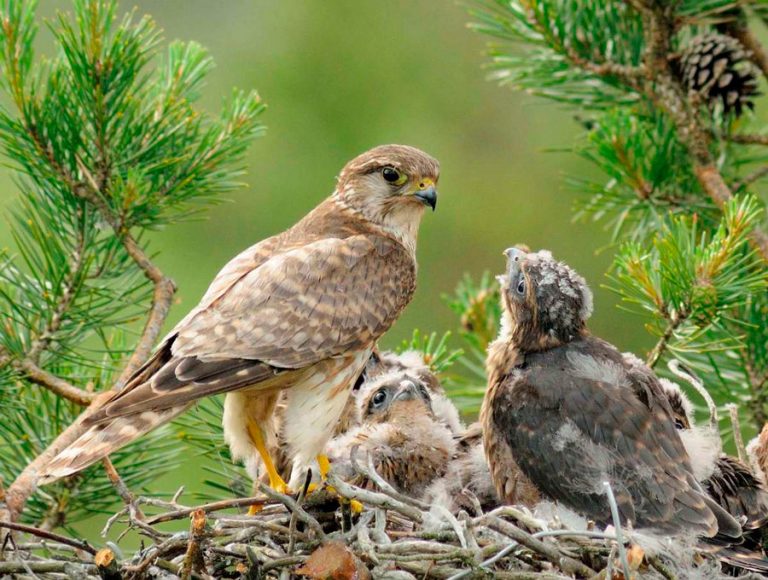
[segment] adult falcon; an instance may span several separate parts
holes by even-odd
[[[291,228],[252,246],[231,260],[218,274],[198,305],[177,325],[122,390],[88,419],[89,430],[51,461],[42,472],[43,484],[79,471],[140,436],[178,416],[203,397],[225,393],[224,432],[234,458],[253,462],[259,455],[268,470],[271,488],[286,491],[287,485],[275,469],[267,449],[274,436],[272,415],[280,391],[288,391],[284,431],[294,468],[292,480],[300,481],[305,468],[316,456],[323,476],[329,467],[323,450],[345,405],[352,386],[368,360],[375,343],[393,324],[412,298],[416,285],[416,245],[418,228],[426,206],[436,209],[439,162],[414,147],[384,144],[356,157],[341,170],[334,193]]]
[[[586,322],[592,311],[592,295],[584,280],[569,267],[554,260],[549,252],[528,253],[515,248],[507,250],[508,268],[501,281],[503,314],[500,337],[490,346],[487,363],[489,382],[481,413],[486,453],[497,490],[501,496],[515,467],[506,464],[510,457],[542,494],[603,525],[613,523],[604,481],[609,483],[615,496],[622,524],[670,535],[682,534],[739,539],[742,532],[738,523],[703,491],[692,471],[691,463],[672,418],[672,412],[655,375],[648,367],[629,364],[614,346],[587,333]]]

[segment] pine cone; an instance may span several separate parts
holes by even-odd
[[[754,109],[753,97],[758,95],[757,84],[757,70],[749,59],[749,54],[737,40],[729,36],[712,33],[707,33],[694,38],[682,56],[681,64],[683,81],[687,89],[703,95],[712,107],[720,103],[725,114],[732,112],[737,116],[741,115],[745,106]]]

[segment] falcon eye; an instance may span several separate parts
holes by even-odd
[[[390,166],[382,168],[382,177],[388,182],[394,185],[401,185],[406,182],[407,176],[401,173],[396,169]]]
[[[387,399],[387,395],[386,390],[382,389],[375,393],[372,399],[372,407],[375,408],[381,407]]]
[[[520,295],[524,295],[525,291],[525,279],[521,278],[518,284],[516,289],[517,291]]]

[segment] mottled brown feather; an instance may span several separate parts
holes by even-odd
[[[273,397],[275,390],[293,387],[305,381],[317,382],[312,370],[326,360],[338,357],[357,365],[355,353],[369,352],[376,340],[390,328],[412,297],[416,284],[415,241],[425,203],[412,193],[438,182],[439,166],[435,160],[415,148],[395,145],[378,147],[355,158],[343,170],[334,193],[289,230],[258,243],[234,258],[220,271],[198,305],[167,336],[153,356],[112,399],[87,420],[94,427],[42,470],[41,482],[50,481],[83,468],[128,442],[131,420],[143,423],[135,431],[137,436],[170,419],[201,397],[248,388],[251,397]],[[398,167],[407,173],[406,183],[397,191],[373,173],[384,165]],[[346,396],[357,373],[345,373],[338,367],[335,376],[345,377],[328,396]],[[118,423],[123,434],[114,437]],[[113,434],[109,445],[106,434]],[[100,442],[92,444],[97,434]]]

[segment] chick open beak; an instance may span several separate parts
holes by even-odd
[[[412,194],[423,203],[431,207],[433,211],[436,209],[437,201],[437,191],[434,182],[430,179],[423,179],[418,184],[418,189]]]

